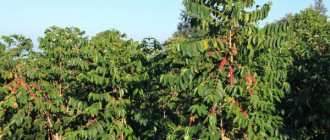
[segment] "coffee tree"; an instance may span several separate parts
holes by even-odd
[[[82,31],[77,28],[67,28],[51,27],[45,31],[45,36],[39,39],[41,53],[31,52],[32,46],[31,41],[21,36],[4,37],[4,41],[7,42],[6,48],[1,50],[3,63],[1,70],[1,95],[3,97],[0,103],[1,111],[1,136],[7,138],[15,138],[20,139],[23,135],[27,138],[77,139],[84,138],[120,139],[129,138],[133,138],[131,128],[127,122],[127,112],[130,102],[129,98],[133,92],[133,82],[139,80],[143,75],[138,73],[141,71],[141,63],[138,59],[134,58],[138,44],[130,40],[124,40],[125,36],[117,31],[109,31],[103,32],[94,37],[89,41]]]
[[[127,107],[130,103],[129,96],[130,83],[140,75],[136,74],[139,70],[139,62],[132,59],[135,49],[136,51],[137,44],[131,40],[124,40],[125,35],[117,31],[106,31],[99,34],[92,38],[90,43],[84,35],[85,34],[76,28],[70,29],[59,29],[55,28],[50,30],[40,42],[45,46],[45,52],[55,56],[48,56],[60,60],[55,60],[53,64],[58,68],[53,71],[58,75],[55,80],[61,89],[66,100],[66,110],[67,116],[63,117],[62,124],[58,125],[58,129],[65,138],[84,138],[121,139],[131,137],[132,129],[127,123]],[[50,46],[58,47],[59,52],[55,52]]]
[[[193,25],[209,32],[202,38],[184,39],[174,44],[182,57],[180,57],[184,64],[182,68],[174,68],[167,74],[162,77],[162,83],[172,89],[172,98],[179,98],[175,103],[174,111],[182,119],[168,136],[170,138],[183,138],[187,139],[196,138],[222,139],[235,138],[245,138],[247,139],[269,137],[275,136],[275,132],[281,123],[281,117],[277,115],[275,106],[285,94],[285,90],[289,90],[289,84],[285,81],[287,73],[286,68],[291,65],[291,60],[288,49],[290,35],[288,23],[274,24],[268,25],[263,28],[259,28],[256,23],[261,20],[267,17],[271,4],[268,3],[252,11],[246,9],[254,7],[254,1],[246,1],[242,0],[236,1],[229,0],[223,1],[184,0],[183,3],[190,15],[196,19]]]
[[[61,98],[56,94],[56,90],[52,84],[45,80],[47,74],[44,69],[41,69],[39,64],[44,63],[44,61],[40,61],[36,58],[39,54],[32,52],[32,41],[20,35],[13,35],[11,36],[5,36],[1,38],[6,42],[6,46],[2,53],[1,60],[1,86],[0,90],[1,94],[0,109],[1,110],[0,114],[1,128],[0,137],[16,139],[28,138],[42,138],[48,135],[50,138],[53,133],[52,124],[52,120],[58,119],[60,114],[60,105],[62,102]]]

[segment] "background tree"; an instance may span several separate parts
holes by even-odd
[[[328,10],[327,9],[325,5],[324,4],[323,0],[315,0],[315,3],[313,8],[317,11],[319,11],[321,14],[326,15]]]
[[[292,20],[293,31],[295,32],[296,36],[294,40],[295,44],[292,49],[292,55],[294,59],[293,67],[291,68],[288,76],[291,87],[291,92],[285,99],[281,107],[284,109],[283,116],[285,124],[284,134],[289,135],[291,139],[326,139],[330,138],[330,119],[328,116],[330,115],[330,111],[328,107],[330,104],[330,96],[329,92],[330,88],[330,56],[330,39],[330,23],[322,11],[310,8],[302,11],[298,14],[291,16],[285,20]],[[316,8],[317,6],[319,3],[316,3]]]
[[[195,23],[197,23],[201,21],[197,18],[195,18],[188,14],[186,10],[185,10],[181,12],[181,17],[182,21],[178,24],[177,29],[178,30],[174,32],[172,36],[175,38],[179,37],[190,38],[196,38],[201,37],[207,33],[207,30],[204,29],[204,30],[197,26],[196,25]]]

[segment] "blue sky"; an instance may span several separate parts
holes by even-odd
[[[175,30],[177,25],[180,20],[180,10],[182,9],[181,0],[0,0],[0,20],[0,35],[21,34],[31,38],[36,42],[38,36],[42,36],[45,29],[53,25],[64,27],[69,27],[74,26],[86,31],[87,36],[92,36],[99,32],[109,29],[115,28],[127,34],[129,38],[132,38],[138,40],[151,36],[163,41],[170,37]],[[314,2],[314,0],[273,0],[273,6],[269,18],[264,22],[271,22],[285,16],[285,14],[292,12],[294,13],[306,8]],[[269,0],[257,0],[257,4],[263,4]],[[326,5],[330,10],[330,0],[324,0]]]

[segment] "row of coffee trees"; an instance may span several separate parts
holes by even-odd
[[[126,35],[116,30],[109,30],[102,32],[91,38],[87,38],[84,31],[73,27],[69,28],[51,27],[46,30],[44,36],[39,38],[39,46],[33,46],[31,39],[19,35],[3,36],[0,50],[0,139],[121,139],[213,139],[330,139],[330,92],[330,23],[325,14],[326,9],[321,5],[322,1],[315,6],[262,27],[258,26],[259,22],[266,18],[271,9],[271,2],[255,8],[255,0],[182,0],[185,7],[182,24],[174,37],[161,44],[154,38],[147,38],[140,42],[125,38]]]

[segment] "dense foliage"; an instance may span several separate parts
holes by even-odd
[[[330,22],[327,21],[327,17],[318,11],[309,8],[303,11],[298,14],[287,17],[286,20],[290,20],[296,24],[292,24],[296,36],[294,40],[294,45],[291,51],[294,59],[294,63],[288,75],[288,80],[291,85],[291,92],[287,96],[282,104],[281,108],[285,110],[284,115],[285,128],[284,133],[289,134],[290,138],[303,139],[323,139],[321,138],[330,139],[330,111],[328,107],[330,104],[330,82],[329,84],[330,75]]]
[[[222,1],[190,1],[186,0],[184,3],[189,13],[199,21],[195,25],[209,32],[201,38],[186,39],[176,43],[179,53],[184,64],[181,68],[176,67],[168,74],[161,79],[164,84],[169,86],[174,92],[178,92],[179,100],[175,102],[175,109],[182,121],[176,126],[175,130],[171,136],[173,138],[201,138],[205,139],[234,138],[238,138],[273,137],[278,127],[281,123],[281,119],[276,113],[275,105],[284,95],[284,90],[288,88],[288,83],[285,82],[286,76],[286,69],[291,64],[291,60],[288,49],[288,44],[287,40],[291,37],[287,32],[290,30],[287,23],[269,25],[263,28],[257,27],[254,23],[265,18],[270,10],[270,3],[266,4],[260,9],[248,12],[246,9],[250,8],[254,5],[254,1],[240,1],[229,3]]]
[[[162,44],[154,38],[146,38],[140,42],[125,38],[127,35],[115,30],[107,30],[89,38],[78,28],[62,28],[54,26],[46,29],[44,36],[39,38],[39,45],[35,49],[31,40],[21,35],[3,36],[0,45],[0,139],[139,139],[328,139],[330,130],[329,110],[330,100],[329,89],[330,63],[329,56],[330,24],[323,12],[322,1],[317,5],[298,14],[289,16],[283,20],[260,27],[257,23],[266,18],[271,8],[271,2],[255,7],[255,0],[183,0],[184,7],[183,20],[174,36]]]

